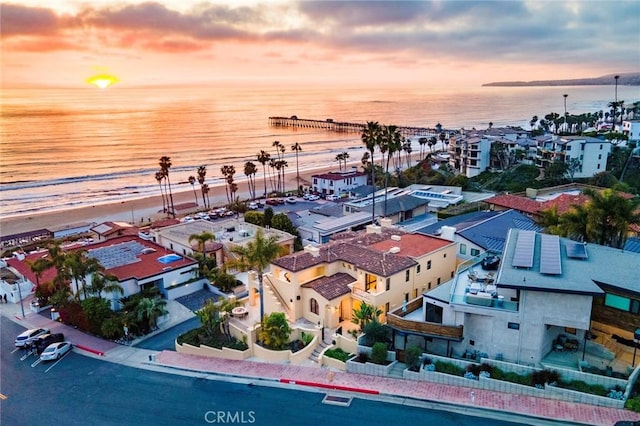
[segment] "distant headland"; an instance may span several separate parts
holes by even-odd
[[[481,86],[486,87],[516,87],[520,86],[524,87],[531,86],[575,86],[598,85],[615,85],[615,75],[619,75],[618,84],[628,86],[640,86],[640,73],[622,73],[620,74],[613,74],[592,78],[569,79],[559,80],[548,80],[526,81],[510,81],[486,83]]]

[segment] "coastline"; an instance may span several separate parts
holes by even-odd
[[[29,215],[4,218],[0,218],[0,235],[10,235],[42,229],[56,230],[74,225],[80,225],[94,222],[98,224],[106,221],[125,222],[136,224],[148,223],[148,219],[157,220],[167,217],[162,211],[162,197],[159,195],[150,197],[64,210],[38,213]],[[227,201],[224,189],[224,184],[218,184],[210,187],[209,198],[212,208],[226,205]],[[173,193],[174,205],[193,203],[195,199],[194,191],[190,188]],[[312,175],[338,170],[337,165],[330,165],[323,168],[300,170],[300,180],[310,182]],[[296,189],[296,170],[285,172],[285,188],[289,191]],[[238,179],[239,189],[236,195],[242,200],[250,199],[246,179]],[[264,187],[262,179],[256,179],[257,194],[264,193],[259,189]],[[361,163],[354,162],[347,166],[351,167]],[[200,206],[202,201],[199,197],[198,203]],[[196,193],[200,196],[200,192],[196,188]]]

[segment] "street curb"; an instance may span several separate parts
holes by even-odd
[[[282,378],[278,381],[281,383],[296,385],[315,387],[327,389],[337,390],[375,395],[380,395],[380,391],[368,389],[336,385],[320,383],[316,382],[300,381],[289,379]]]
[[[74,347],[100,356],[104,356],[105,355],[104,352],[87,347],[82,345],[74,344]]]

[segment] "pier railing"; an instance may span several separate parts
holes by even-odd
[[[366,123],[334,121],[333,119],[329,118],[325,120],[309,119],[303,119],[295,116],[289,117],[269,117],[269,125],[276,127],[284,127],[303,128],[320,129],[334,132],[353,133],[361,133],[366,127]],[[435,137],[439,134],[436,129],[422,127],[406,126],[398,126],[399,132],[405,137],[418,136],[431,137]]]

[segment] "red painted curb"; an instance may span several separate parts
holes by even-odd
[[[75,347],[82,350],[96,354],[100,356],[104,356],[104,352],[100,351],[90,348],[80,345],[74,345],[74,347]]]
[[[302,381],[280,378],[280,383],[294,384],[296,385],[309,386],[323,388],[336,390],[340,390],[354,392],[364,393],[368,394],[379,395],[379,391],[352,387],[321,383]]]

